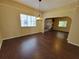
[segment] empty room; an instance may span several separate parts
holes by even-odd
[[[0,0],[0,59],[79,59],[79,0]]]

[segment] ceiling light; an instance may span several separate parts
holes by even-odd
[[[41,19],[40,8],[40,2],[43,0],[38,0],[39,2],[39,14],[37,18],[37,20],[40,20]]]

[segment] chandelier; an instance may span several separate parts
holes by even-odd
[[[38,0],[39,2],[39,14],[37,18],[37,20],[40,20],[41,18],[40,7],[40,2],[43,0]]]

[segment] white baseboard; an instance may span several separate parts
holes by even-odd
[[[18,36],[9,37],[5,38],[2,38],[2,40],[6,40],[19,37],[23,36],[25,35],[20,35]]]
[[[29,35],[36,34],[37,34],[37,33],[33,33],[31,34],[27,34],[15,36],[6,38],[2,38],[2,40],[6,40],[14,38],[16,38]],[[42,33],[43,32],[38,32],[38,33]]]
[[[71,44],[79,47],[79,44],[74,43],[70,41],[67,42]]]

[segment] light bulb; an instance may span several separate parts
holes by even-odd
[[[40,17],[35,18],[38,20],[42,18]]]

